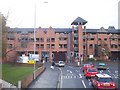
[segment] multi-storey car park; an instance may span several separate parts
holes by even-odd
[[[104,27],[102,27],[99,29],[87,29],[85,25],[88,22],[80,17],[78,17],[71,23],[72,27],[73,28],[51,28],[53,27],[45,28],[40,28],[42,27],[36,28],[35,34],[36,38],[35,47],[36,45],[35,53],[40,55],[40,60],[44,59],[47,61],[57,60],[70,61],[70,62],[73,61],[77,60],[79,61],[83,60],[91,55],[98,59],[105,60],[113,60],[120,59],[120,56],[118,56],[120,53],[120,36],[119,38],[120,31],[119,29],[115,29],[114,26],[109,26],[108,29],[104,29]],[[17,56],[24,54],[28,55],[30,53],[34,53],[34,28],[10,28],[8,29],[7,40],[6,61],[11,61],[11,62],[16,60]]]

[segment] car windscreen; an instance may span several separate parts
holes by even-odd
[[[60,64],[64,64],[64,62],[59,62]]]
[[[99,78],[98,81],[101,82],[113,82],[113,79],[111,78]]]
[[[99,66],[105,66],[105,64],[104,63],[100,63]]]
[[[95,69],[89,69],[88,72],[97,72],[97,70]]]

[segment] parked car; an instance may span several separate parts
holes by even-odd
[[[93,65],[89,64],[84,64],[82,68],[83,73],[87,68],[93,67]]]
[[[92,83],[92,86],[97,89],[105,89],[110,90],[111,89],[115,90],[116,88],[116,83],[115,83],[110,75],[102,73],[103,74],[96,74],[96,76],[95,77],[91,79]]]
[[[57,61],[59,62],[55,63],[55,66],[64,67],[65,66],[65,62],[63,61]]]
[[[98,68],[97,66],[98,70],[106,70],[107,68],[105,63],[99,63]]]
[[[87,80],[87,78],[95,77],[96,74],[98,74],[98,71],[96,67],[89,67],[91,68],[87,68],[84,72],[84,74]]]

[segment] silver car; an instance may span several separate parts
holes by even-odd
[[[65,62],[63,61],[58,61],[58,63],[56,63],[56,66],[63,67],[65,66]]]

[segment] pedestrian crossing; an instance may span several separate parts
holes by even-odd
[[[80,79],[84,77],[80,74],[78,75],[70,74],[65,74],[67,75],[63,75],[62,78],[63,79]]]

